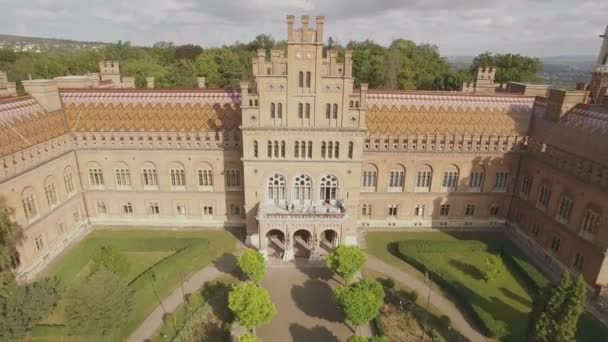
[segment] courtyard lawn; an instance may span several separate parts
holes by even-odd
[[[169,231],[147,230],[96,230],[53,263],[47,270],[45,276],[56,276],[66,288],[88,274],[92,257],[102,245],[111,246],[125,255],[130,265],[127,280],[135,292],[135,318],[112,336],[105,339],[120,341],[126,339],[159,303],[159,299],[165,298],[169,294],[185,279],[223,254],[230,253],[235,249],[237,240],[230,232],[220,230],[208,231]],[[90,340],[89,336],[68,339],[63,324],[63,306],[61,300],[57,307],[49,317],[33,329],[29,340],[42,341]]]
[[[427,269],[443,280],[442,288],[444,293],[472,315],[480,325],[489,326],[499,332],[501,324],[505,330],[501,339],[507,341],[523,341],[528,328],[535,292],[512,265],[505,260],[506,272],[497,279],[487,282],[480,277],[486,258],[502,247],[510,254],[518,257],[521,262],[523,253],[499,233],[451,233],[379,232],[367,234],[367,252],[386,262],[419,277],[424,276],[418,269]],[[598,334],[606,334],[606,328],[594,321],[590,315],[584,315],[579,322],[579,335],[577,339],[583,341],[591,340]],[[532,269],[531,264],[524,261]]]

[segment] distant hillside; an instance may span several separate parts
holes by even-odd
[[[551,56],[541,57],[543,64],[543,69],[539,75],[541,82],[557,87],[564,88],[574,88],[577,82],[589,82],[591,77],[591,73],[596,57],[583,55],[579,56]],[[455,69],[468,68],[475,56],[448,56],[447,59]]]
[[[18,51],[27,52],[45,52],[62,50],[60,51],[68,51],[86,49],[99,49],[109,44],[110,43],[83,41],[79,41],[63,39],[47,38],[6,35],[0,34],[0,48],[6,48],[18,52]]]

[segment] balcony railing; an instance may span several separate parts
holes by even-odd
[[[265,203],[260,205],[257,218],[259,219],[282,220],[290,219],[299,220],[341,220],[345,218],[346,214],[345,208],[339,200],[336,204],[322,203],[303,205],[291,204],[282,206],[274,203]]]

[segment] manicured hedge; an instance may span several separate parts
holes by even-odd
[[[488,245],[484,242],[475,240],[443,241],[435,240],[431,241],[419,240],[407,240],[399,242],[399,250],[409,255],[427,253],[441,253],[445,252],[458,253],[484,251],[488,249]]]
[[[484,334],[490,337],[499,338],[505,334],[506,328],[503,322],[495,320],[491,315],[482,310],[478,310],[472,305],[470,300],[462,293],[460,284],[431,269],[427,268],[421,261],[416,258],[417,254],[421,254],[417,250],[429,251],[433,250],[438,253],[448,251],[452,252],[457,251],[470,251],[487,250],[487,245],[479,241],[459,241],[455,242],[447,241],[431,241],[427,242],[411,240],[400,241],[397,248],[402,259],[410,264],[421,272],[428,272],[429,277],[436,283],[451,294],[457,301],[459,306],[465,310],[471,318],[473,318]],[[439,248],[430,248],[429,245],[435,245],[442,246]],[[456,245],[464,242],[465,246],[460,247]],[[416,245],[421,246],[419,250],[415,248]]]
[[[536,294],[540,294],[542,290],[551,284],[551,281],[533,265],[521,256],[519,251],[515,250],[514,247],[503,247],[500,252],[503,257],[503,260],[506,260],[518,274]]]

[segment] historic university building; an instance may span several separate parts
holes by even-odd
[[[247,242],[270,258],[318,257],[338,244],[357,245],[360,230],[482,229],[503,228],[549,268],[582,272],[589,285],[608,285],[608,39],[605,35],[591,82],[574,92],[518,83],[495,85],[493,67],[480,68],[475,83],[464,85],[462,92],[437,92],[378,90],[356,83],[352,75],[352,53],[347,50],[343,57],[323,47],[324,18],[303,16],[297,28],[293,15],[287,17],[287,50],[259,51],[252,62],[253,80],[240,83],[240,90],[207,89],[201,76],[198,89],[154,90],[154,79],[148,78],[148,89],[135,89],[133,77],[121,77],[117,61],[101,61],[99,73],[42,80],[23,80],[26,96],[15,96],[15,86],[0,72],[0,196],[25,234],[13,261],[19,279],[30,279],[56,255],[95,227],[163,227],[171,229],[231,228],[246,230]]]

